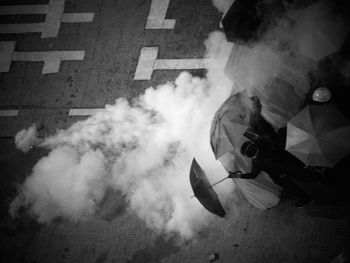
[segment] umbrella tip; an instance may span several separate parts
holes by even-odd
[[[209,262],[213,262],[217,260],[218,258],[219,260],[219,253],[214,252],[214,253],[209,254],[208,259]]]
[[[225,211],[214,210],[217,215],[223,218],[225,217],[226,213]]]

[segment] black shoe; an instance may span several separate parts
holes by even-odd
[[[314,200],[314,199],[310,197],[308,198],[300,199],[296,204],[295,203],[296,207],[301,208],[308,204],[312,204]]]

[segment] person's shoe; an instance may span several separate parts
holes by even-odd
[[[312,204],[314,200],[313,198],[309,197],[310,198],[301,199],[296,203],[296,207],[301,208],[305,206],[305,205]]]

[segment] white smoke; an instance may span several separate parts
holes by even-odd
[[[305,104],[307,95],[313,87],[309,84],[322,83],[324,77],[319,69],[322,59],[338,51],[350,30],[348,26],[347,19],[333,9],[335,8],[331,1],[323,0],[312,3],[303,3],[288,4],[288,0],[284,4],[285,10],[278,13],[267,14],[265,30],[259,31],[259,40],[245,45],[234,44],[225,72],[241,89],[247,90],[250,95],[258,96],[262,105],[262,115],[277,128],[284,127],[289,120],[298,113]],[[346,68],[345,63],[339,69],[344,76],[346,75]],[[230,4],[231,0],[222,1],[222,6]],[[267,4],[272,1],[261,1]]]
[[[45,223],[49,222],[57,217],[63,216],[70,219],[75,220],[86,217],[93,214],[95,210],[95,202],[102,199],[105,184],[103,181],[106,173],[104,163],[104,157],[100,150],[91,150],[84,153],[79,153],[74,149],[68,146],[61,146],[53,149],[48,156],[43,158],[35,165],[31,176],[27,178],[21,189],[21,193],[13,202],[11,206],[11,214],[14,214],[19,207],[24,206],[30,206],[30,212],[37,217],[38,222]]]
[[[15,143],[17,148],[26,153],[27,152],[31,149],[31,147],[39,142],[37,131],[37,128],[35,124],[32,125],[32,126],[27,129],[24,129],[16,134],[15,139]]]
[[[121,192],[130,208],[153,229],[163,233],[177,233],[184,238],[191,238],[195,233],[209,222],[212,217],[201,205],[196,198],[190,198],[193,194],[188,178],[191,162],[194,156],[207,173],[209,180],[213,182],[226,176],[223,166],[216,160],[210,148],[209,137],[210,125],[216,111],[229,95],[237,89],[251,89],[260,97],[263,107],[263,115],[277,126],[284,125],[291,108],[295,109],[303,100],[308,88],[304,76],[314,65],[303,58],[299,59],[293,47],[293,38],[287,26],[280,22],[279,27],[271,29],[264,35],[263,44],[241,48],[244,53],[237,57],[231,51],[237,46],[227,42],[222,32],[213,32],[205,43],[208,52],[206,58],[210,61],[206,78],[195,77],[185,72],[181,73],[176,80],[157,87],[147,89],[144,94],[130,102],[122,98],[117,100],[114,105],[107,105],[105,111],[98,113],[83,121],[77,122],[68,129],[62,130],[44,140],[39,146],[49,149],[50,153],[36,164],[32,172],[19,189],[18,195],[11,204],[10,213],[14,216],[18,215],[20,208],[24,207],[41,222],[48,223],[58,216],[77,221],[95,214],[108,188],[112,188]],[[228,181],[219,185],[216,189],[224,205],[232,191],[232,183]],[[30,133],[25,130],[18,134],[19,138],[31,138]],[[231,80],[223,74],[227,58],[231,61],[226,68]],[[281,81],[272,80],[277,73]],[[242,63],[235,64],[235,59],[240,59]],[[245,87],[247,76],[252,76]],[[225,1],[214,1],[224,5]],[[256,62],[260,62],[259,67],[254,66]],[[227,204],[226,209],[234,209]],[[259,59],[264,56],[269,59]],[[265,80],[266,74],[270,78]]]
[[[34,167],[32,173],[20,187],[18,196],[12,202],[10,212],[12,216],[17,216],[20,208],[25,207],[39,222],[49,223],[58,216],[77,221],[95,214],[107,188],[112,188],[121,192],[125,197],[129,207],[153,229],[166,233],[178,233],[184,238],[190,238],[213,217],[201,205],[196,198],[190,198],[193,194],[189,181],[189,169],[194,156],[213,181],[225,177],[226,173],[220,163],[216,161],[210,148],[209,137],[210,125],[216,110],[230,94],[232,82],[223,75],[224,60],[231,46],[227,44],[222,33],[213,33],[206,42],[208,53],[206,57],[211,60],[208,70],[208,79],[195,77],[186,72],[181,73],[176,80],[157,87],[147,89],[144,94],[130,102],[122,98],[118,99],[114,105],[107,105],[105,111],[96,114],[85,120],[77,122],[68,129],[62,130],[44,140],[39,146],[50,150],[49,155],[41,159]],[[233,184],[228,183],[216,189],[224,196],[231,192]]]

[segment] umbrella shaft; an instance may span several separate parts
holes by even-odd
[[[216,185],[225,180],[229,178],[230,177],[226,177],[217,182],[211,185],[210,184],[210,188],[211,188]],[[208,186],[208,188],[209,188],[209,187]]]
[[[226,177],[217,182],[207,187],[207,189],[211,188],[216,185],[225,180],[229,178],[230,177]],[[195,196],[196,195],[192,195],[191,198],[194,198]]]

